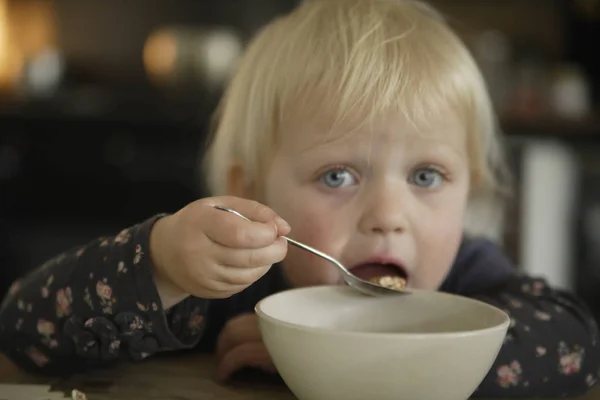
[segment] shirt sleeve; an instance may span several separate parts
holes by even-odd
[[[456,286],[458,293],[484,301],[505,311],[511,318],[511,323],[503,345],[493,366],[476,392],[477,397],[548,397],[582,395],[596,384],[600,367],[600,349],[598,345],[598,328],[593,316],[583,301],[573,294],[553,288],[543,279],[524,275],[516,272],[504,274],[483,274],[485,270],[504,269],[509,262],[499,249],[489,241],[475,241],[465,246],[471,256],[464,259],[456,268],[464,272],[463,285]],[[478,281],[471,278],[478,275]]]
[[[485,397],[543,396],[550,397],[558,395],[562,397],[580,395],[585,393],[596,384],[600,367],[600,349],[598,345],[598,328],[593,316],[584,303],[575,296],[567,292],[551,288],[544,279],[525,276],[519,276],[510,280],[504,287],[474,297],[503,309],[511,318],[511,324],[503,346],[495,363],[477,392]]]
[[[110,237],[97,239],[82,247],[70,250],[50,260],[26,276],[13,283],[0,308],[0,350],[23,369],[38,373],[61,375],[110,365],[122,358],[141,360],[157,352],[190,348],[198,344],[204,329],[204,318],[208,305],[206,300],[190,297],[167,312],[163,308],[153,279],[153,267],[148,253],[150,230],[159,215]]]

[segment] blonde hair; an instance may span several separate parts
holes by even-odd
[[[213,195],[227,194],[228,171],[235,164],[243,168],[248,185],[260,185],[278,145],[285,124],[324,117],[334,124],[351,119],[359,125],[393,112],[401,112],[417,125],[423,123],[448,106],[461,117],[468,129],[468,151],[472,182],[472,197],[496,199],[502,188],[501,177],[507,177],[493,108],[483,77],[465,45],[433,8],[420,1],[402,0],[306,0],[292,12],[275,20],[263,28],[249,44],[215,114],[213,131],[205,157],[206,184]]]

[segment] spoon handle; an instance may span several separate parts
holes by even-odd
[[[281,236],[285,239],[290,243],[298,247],[310,252],[327,260],[333,263],[345,273],[350,274],[346,267],[338,261],[332,257],[322,252],[307,245],[285,236]]]

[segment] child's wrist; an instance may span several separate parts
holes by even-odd
[[[169,280],[165,279],[161,276],[157,275],[155,270],[154,278],[155,284],[161,301],[163,309],[166,311],[186,299],[190,294],[185,293]]]
[[[190,295],[184,292],[171,280],[166,272],[167,264],[164,260],[164,246],[168,237],[165,233],[167,227],[170,221],[171,216],[166,216],[156,221],[150,233],[150,257],[152,265],[154,281],[164,309],[166,310],[172,307],[182,301]]]

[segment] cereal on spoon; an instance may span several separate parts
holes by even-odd
[[[369,282],[375,283],[390,289],[399,290],[404,290],[406,286],[406,279],[399,276],[377,276],[370,279],[369,278]]]

